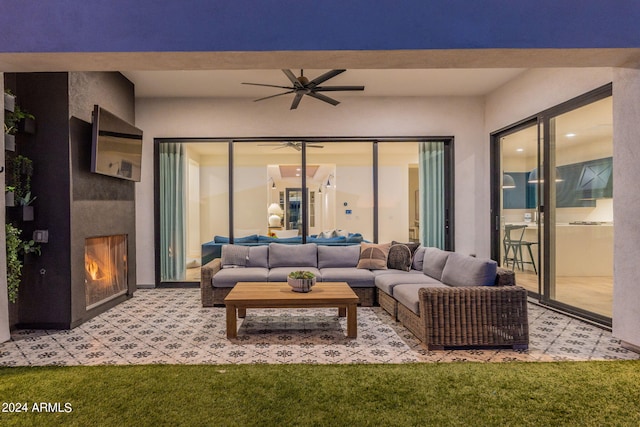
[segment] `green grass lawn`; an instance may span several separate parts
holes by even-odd
[[[154,426],[160,425],[273,426],[311,425],[326,426],[445,426],[449,425],[474,426],[559,426],[640,426],[640,361],[620,362],[498,363],[491,364],[465,363],[385,365],[173,365],[6,368],[0,368],[1,425]],[[49,403],[50,412],[36,412],[41,402]],[[29,411],[19,413],[6,411],[24,407]]]

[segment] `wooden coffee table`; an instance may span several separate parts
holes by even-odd
[[[337,307],[339,317],[347,317],[347,338],[357,338],[357,305],[359,298],[346,282],[317,282],[310,292],[306,293],[293,292],[287,282],[238,282],[225,298],[227,338],[231,339],[237,337],[237,317],[245,318],[247,308],[330,308]]]

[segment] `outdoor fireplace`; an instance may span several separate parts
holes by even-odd
[[[128,287],[127,260],[127,235],[114,235],[110,236],[93,237],[85,239],[85,285],[86,309],[88,310],[98,306],[121,295],[126,294]]]

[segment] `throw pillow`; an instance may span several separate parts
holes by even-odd
[[[392,244],[389,251],[387,265],[388,268],[397,270],[406,271],[410,271],[411,267],[411,258],[412,256],[410,248],[405,244]]]
[[[414,257],[416,250],[420,247],[420,243],[418,242],[406,242],[408,243],[393,241],[390,243],[393,245],[400,244],[405,245],[410,249],[412,258]]]
[[[380,244],[362,243],[361,248],[360,257],[358,263],[357,268],[361,269],[380,270],[387,269],[387,259],[391,244],[390,243]]]
[[[239,268],[246,267],[249,256],[249,246],[233,245],[224,245],[222,248],[221,260],[222,268]]]

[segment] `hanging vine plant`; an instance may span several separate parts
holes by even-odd
[[[22,244],[20,237],[21,231],[9,223],[6,226],[6,247],[7,269],[7,280],[8,298],[10,302],[15,303],[17,299],[22,271],[22,263],[19,257],[19,250]]]
[[[20,256],[29,253],[41,254],[40,246],[36,244],[33,240],[22,240],[21,235],[22,231],[11,223],[7,223],[5,228],[6,234],[6,247],[7,269],[7,280],[8,298],[11,303],[15,303],[17,300],[19,287],[21,280],[22,270],[23,264]]]
[[[12,171],[11,176],[12,184],[15,189],[15,195],[16,199],[24,198],[27,194],[31,192],[31,180],[33,173],[33,163],[31,159],[22,155],[18,155],[13,158],[12,165]]]

